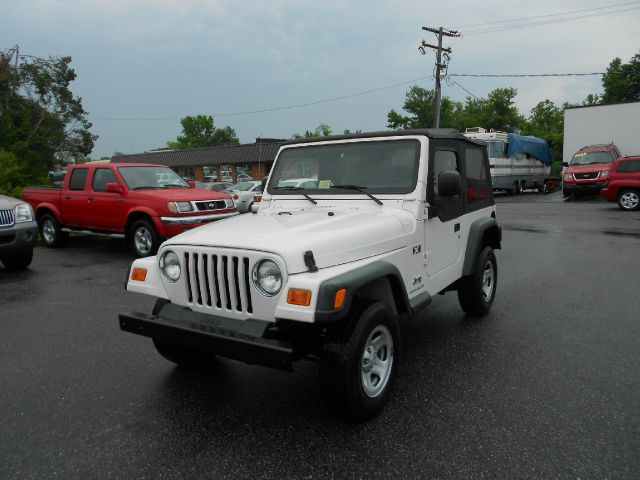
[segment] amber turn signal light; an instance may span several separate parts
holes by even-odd
[[[131,279],[135,281],[139,281],[142,282],[146,281],[147,269],[143,268],[134,268],[131,275]]]
[[[289,304],[303,306],[309,306],[311,302],[311,291],[307,290],[291,288],[288,292],[287,301]]]
[[[345,301],[346,295],[346,288],[342,288],[336,292],[334,303],[334,309],[339,309],[343,307]]]

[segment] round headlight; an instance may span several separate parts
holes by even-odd
[[[176,253],[170,250],[166,250],[160,257],[159,264],[160,270],[165,278],[170,282],[175,283],[180,277],[181,273],[181,269],[179,259]]]
[[[273,261],[268,259],[263,259],[255,265],[252,272],[253,282],[259,292],[266,296],[274,296],[279,292],[282,286],[282,276],[281,271],[277,264]]]

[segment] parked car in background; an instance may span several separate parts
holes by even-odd
[[[0,260],[7,269],[22,269],[27,267],[32,263],[33,251],[37,238],[37,226],[31,206],[23,201],[11,197],[0,195]]]
[[[605,145],[592,145],[583,147],[575,153],[570,162],[562,163],[565,168],[562,177],[562,189],[564,198],[576,194],[597,194],[607,183],[612,162],[621,156],[619,149],[613,144]]]
[[[257,201],[260,201],[262,192],[263,184],[261,181],[246,181],[248,182],[243,182],[233,185],[225,191],[231,194],[236,207],[240,213],[246,213],[250,211],[253,203]]]
[[[241,173],[237,175],[237,181],[239,182],[252,181],[253,179],[252,177],[246,174],[242,173]]]
[[[153,255],[163,240],[206,223],[238,214],[230,194],[213,191],[205,191],[193,188],[171,169],[160,165],[107,163],[70,166],[62,188],[26,188],[22,196],[33,208],[46,247],[56,247],[63,244],[69,232],[76,231],[126,238],[130,243],[136,255],[140,257]]]
[[[227,190],[235,185],[230,182],[211,182],[209,183],[196,183],[196,187],[204,190],[208,190],[222,192]]]
[[[601,195],[611,202],[617,202],[620,208],[628,211],[640,209],[640,156],[634,156],[630,157],[625,157],[615,160],[610,171],[607,186],[600,191]]]

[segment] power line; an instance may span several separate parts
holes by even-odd
[[[594,13],[568,18],[550,19],[541,21],[500,26],[474,30],[473,29],[463,35],[465,36],[470,36],[496,32],[502,32],[506,31],[545,25],[564,23],[585,19],[585,18],[598,17],[606,15],[610,15],[639,10],[640,6],[636,7],[627,8],[614,11]]]
[[[481,77],[496,78],[505,77],[512,78],[535,77],[557,77],[580,76],[587,76],[604,75],[604,72],[593,72],[591,73],[560,73],[538,74],[454,74],[448,74],[448,76],[455,77]]]
[[[457,29],[482,26],[516,22],[558,16],[573,15],[571,14],[603,10],[636,4],[640,3],[639,1],[617,4],[601,7],[577,10],[565,12],[561,12],[550,14],[528,17],[523,17],[512,19],[491,21],[491,22],[461,25],[452,27],[452,28]]]
[[[227,113],[215,113],[211,115],[215,117],[237,116],[273,112],[305,107],[324,103],[328,103],[373,93],[416,83],[424,80],[434,78],[430,75],[412,80],[340,96],[323,99],[315,101],[292,105],[262,109],[247,111]],[[536,77],[557,77],[588,76],[603,75],[603,72],[594,72],[592,73],[558,73],[536,74],[458,74],[447,74],[446,77],[451,77],[498,78],[502,77],[513,78]],[[89,117],[93,121],[97,120],[106,121],[167,121],[180,120],[184,116],[177,116],[152,117]],[[456,84],[475,97],[472,93],[463,88],[458,82]]]
[[[411,84],[430,78],[432,76],[424,76],[413,80],[363,91],[341,96],[328,98],[315,101],[292,105],[240,112],[222,113],[213,114],[211,115],[217,117],[234,116],[273,112],[305,107],[324,103],[328,103],[336,101],[364,95]],[[91,117],[90,120],[122,120],[141,121],[164,120],[178,120],[183,117],[172,116],[168,117],[130,118],[100,117]]]

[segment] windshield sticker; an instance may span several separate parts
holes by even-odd
[[[318,184],[318,189],[327,189],[331,187],[332,186],[332,182],[329,178],[329,180],[320,180]]]

